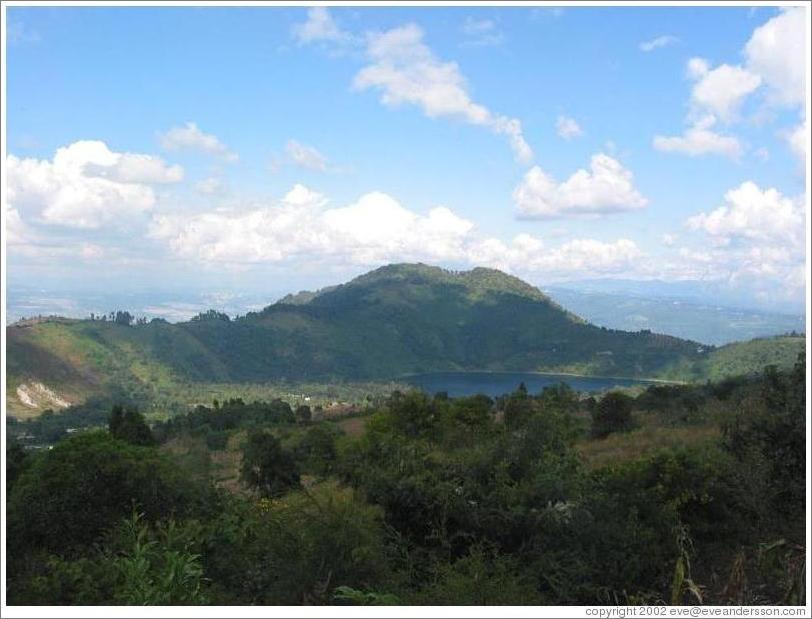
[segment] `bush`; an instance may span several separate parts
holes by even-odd
[[[312,411],[308,405],[298,405],[295,411],[295,416],[298,423],[303,424],[307,424],[311,422],[312,416]]]
[[[633,398],[620,392],[610,392],[601,399],[592,415],[592,436],[596,438],[603,438],[614,432],[625,432],[634,428],[634,421],[632,415]]]
[[[128,514],[135,504],[150,520],[165,517],[172,513],[187,514],[206,508],[211,497],[208,487],[194,484],[183,478],[172,464],[154,448],[137,446],[116,439],[106,432],[96,431],[86,433],[61,441],[53,449],[39,455],[18,479],[8,498],[7,513],[9,552],[20,556],[31,548],[59,553],[75,548],[87,547],[97,541],[103,531]]]
[[[325,475],[330,473],[334,467],[337,456],[336,439],[340,432],[332,424],[326,423],[321,423],[308,429],[299,441],[295,448],[296,457],[303,461],[306,469],[318,475]]]
[[[229,431],[217,431],[211,430],[206,435],[206,443],[208,448],[213,451],[221,451],[225,449],[227,445],[229,437]]]
[[[279,440],[268,432],[254,428],[249,434],[243,452],[240,473],[240,477],[242,481],[259,492],[262,496],[271,497],[283,494],[289,490],[298,487],[300,478],[296,463],[292,454],[283,448]]]
[[[7,493],[25,469],[30,460],[25,450],[16,440],[8,439],[6,447],[6,475]]]
[[[143,416],[134,408],[126,408],[126,412],[121,405],[117,405],[112,408],[108,426],[111,435],[118,439],[125,441],[132,444],[146,446],[155,444],[154,438]]]
[[[724,444],[745,466],[754,471],[764,469],[771,483],[770,499],[778,510],[793,513],[803,512],[805,495],[805,480],[807,472],[805,433],[806,416],[805,403],[805,385],[806,377],[805,360],[801,354],[792,373],[782,374],[773,367],[768,367],[760,378],[757,393],[738,402],[738,414],[723,425]]]
[[[367,503],[359,493],[326,481],[307,490],[296,491],[275,499],[262,499],[254,506],[236,500],[207,527],[206,539],[201,552],[205,574],[211,581],[211,594],[213,603],[266,605],[327,604],[335,602],[335,590],[345,587],[363,591],[390,591],[390,571],[387,560],[386,534],[380,508]]]
[[[11,605],[92,605],[109,604],[113,600],[118,582],[116,572],[109,560],[104,560],[97,556],[90,557],[68,558],[50,556],[46,558],[39,557],[28,565],[30,573],[21,574],[13,572],[8,582],[8,600]]]
[[[176,534],[177,528],[172,520],[153,531],[140,514],[134,511],[130,518],[123,520],[115,531],[115,542],[123,546],[122,551],[111,561],[119,579],[114,599],[117,603],[127,605],[182,605],[205,604],[208,600],[203,590],[204,579],[200,556],[192,551],[191,542]]]
[[[543,598],[539,595],[535,579],[521,564],[515,557],[501,556],[494,548],[487,545],[476,545],[466,555],[450,564],[440,564],[436,566],[433,582],[408,601],[417,604],[440,605],[536,605],[544,604]]]

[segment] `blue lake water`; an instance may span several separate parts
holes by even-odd
[[[428,393],[447,392],[448,396],[455,397],[482,394],[495,397],[514,391],[521,382],[525,383],[529,393],[536,394],[546,387],[566,382],[573,390],[589,393],[619,387],[651,384],[650,381],[631,379],[588,376],[577,376],[550,374],[502,372],[440,372],[413,375],[402,377],[398,380],[424,390]]]

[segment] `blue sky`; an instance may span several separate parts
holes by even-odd
[[[711,279],[780,305],[798,304],[804,295],[806,110],[806,9],[729,7],[477,8],[78,8],[7,8],[7,190],[5,208],[9,287],[36,282],[66,290],[161,288],[277,294],[332,283],[389,262],[418,260],[459,269],[484,264],[508,270],[538,285],[582,278]]]

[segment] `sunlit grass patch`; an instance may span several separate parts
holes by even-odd
[[[664,448],[674,448],[707,443],[716,439],[721,435],[717,425],[699,425],[668,427],[644,423],[642,427],[627,433],[614,433],[603,439],[592,439],[580,441],[575,447],[588,467],[593,469],[640,458]]]

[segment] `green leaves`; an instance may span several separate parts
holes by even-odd
[[[168,524],[154,532],[145,521],[143,514],[133,511],[131,517],[123,522],[117,531],[124,549],[120,554],[112,559],[112,565],[119,575],[120,583],[116,589],[116,602],[127,605],[145,605],[204,604],[209,601],[202,589],[204,581],[200,555],[192,553],[188,542],[179,548],[173,548],[175,523],[172,519]]]
[[[614,432],[624,432],[633,429],[635,424],[632,415],[633,398],[620,392],[609,392],[598,402],[597,407],[592,416],[592,436],[596,438],[603,438]]]
[[[244,448],[240,470],[240,477],[243,482],[259,492],[262,496],[271,497],[279,496],[291,489],[299,486],[300,476],[293,454],[282,447],[280,441],[269,432],[254,428],[249,434]]]

